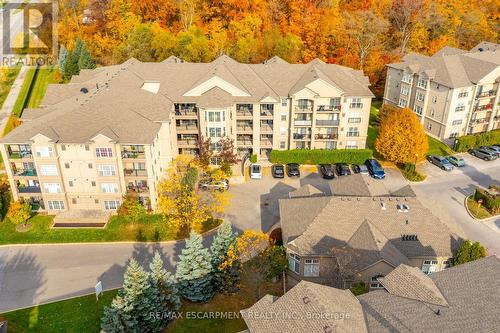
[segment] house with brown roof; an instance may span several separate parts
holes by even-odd
[[[347,183],[341,177],[332,181],[331,187],[333,196],[304,197],[284,199],[279,200],[280,222],[283,242],[287,250],[289,265],[288,274],[292,281],[305,280],[342,288],[349,288],[354,283],[361,281],[372,289],[382,288],[378,279],[388,274],[396,267],[402,264],[416,267],[427,274],[447,268],[450,260],[460,243],[460,237],[443,223],[414,196],[405,196],[414,192],[405,188],[390,194],[379,180],[376,184],[360,186],[365,176],[356,175],[351,177],[356,186],[346,187]],[[369,182],[374,181],[366,177]]]
[[[355,297],[348,291],[303,281],[299,283],[281,297],[266,296],[248,309],[241,311],[248,328],[245,332],[250,333],[296,333],[309,332],[313,333],[354,332],[387,333],[392,332],[408,333],[413,332],[440,332],[444,333],[497,332],[500,325],[498,302],[500,298],[500,285],[497,280],[500,273],[500,259],[495,255],[426,275],[418,268],[402,264],[384,277],[377,279],[382,288]]]
[[[156,206],[156,184],[162,177],[171,160],[179,155],[194,155],[198,153],[197,143],[201,136],[211,138],[213,154],[212,164],[218,164],[219,141],[225,136],[234,140],[236,150],[240,156],[255,154],[265,160],[272,149],[314,148],[319,149],[365,148],[372,93],[369,88],[369,79],[360,71],[316,59],[306,64],[291,64],[275,56],[261,64],[243,64],[223,55],[209,63],[189,63],[173,56],[160,63],[144,63],[132,58],[122,64],[82,71],[67,84],[50,85],[39,108],[24,110],[21,124],[2,139],[0,147],[14,199],[23,198],[42,210],[54,214],[68,210],[102,210],[113,211],[120,205],[122,196],[131,191],[137,193],[141,202]]]
[[[488,42],[482,42],[469,51],[449,47],[445,47],[431,56],[410,53],[403,57],[402,62],[388,64],[384,98],[384,104],[400,107],[408,107],[416,113],[428,134],[443,141],[452,144],[457,136],[480,133],[500,128],[499,100],[500,92],[500,45]]]

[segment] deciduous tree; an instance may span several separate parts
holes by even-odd
[[[17,200],[17,201],[11,203],[8,210],[7,215],[10,221],[16,225],[23,224],[21,225],[26,226],[26,225],[27,220],[31,217],[31,205],[28,203],[21,200]]]
[[[398,38],[398,44],[400,55],[404,55],[409,42],[418,25],[417,25],[419,16],[420,14],[422,18],[424,14],[422,13],[424,1],[422,0],[395,0],[389,12],[389,17],[392,23]]]
[[[457,251],[451,263],[454,266],[476,260],[481,258],[486,257],[487,253],[486,248],[477,241],[473,243],[469,240],[465,240],[461,245]]]
[[[424,158],[428,150],[428,140],[422,125],[414,112],[407,108],[403,108],[393,112],[390,112],[380,125],[380,131],[375,143],[376,150],[387,160],[397,163],[415,163],[416,161]]]

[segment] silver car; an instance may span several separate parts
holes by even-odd
[[[204,179],[199,182],[199,186],[202,190],[206,190],[221,191],[221,192],[225,191],[229,189],[229,181],[226,179],[215,180],[211,178],[207,178],[209,179]]]

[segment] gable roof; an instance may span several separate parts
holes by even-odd
[[[329,182],[329,184],[332,195],[337,196],[360,196],[364,197],[381,196],[390,196],[389,192],[386,188],[382,181],[374,179],[368,175],[360,174],[354,174],[348,177],[338,177]]]
[[[327,332],[348,333],[353,332],[360,333],[367,332],[366,326],[361,307],[355,296],[348,290],[342,290],[305,281],[302,281],[279,298],[267,295],[249,308],[241,311],[250,333],[295,333],[312,332],[323,333]],[[289,319],[292,314],[297,319]]]
[[[315,196],[322,196],[326,195],[322,191],[310,184],[306,184],[293,191],[289,192],[289,197],[292,198],[308,197]]]

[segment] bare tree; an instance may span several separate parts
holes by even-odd
[[[196,160],[201,168],[205,170],[209,168],[211,157],[213,156],[213,152],[211,148],[212,143],[210,138],[205,138],[201,135],[199,139],[197,142],[198,154],[196,158]]]
[[[231,166],[237,163],[238,158],[234,144],[234,140],[233,140],[228,137],[224,137],[218,142],[219,148],[220,146],[220,151],[217,156],[221,159],[221,167],[226,174],[230,173]]]
[[[389,18],[397,32],[399,43],[399,51],[401,55],[403,55],[415,30],[418,17],[421,17],[421,12],[423,8],[423,0],[395,0],[389,12]]]
[[[193,23],[196,13],[197,0],[180,0],[178,1],[178,5],[180,12],[180,18],[184,31],[188,31],[191,26]]]
[[[380,38],[381,34],[387,31],[390,23],[386,20],[376,16],[372,11],[365,10],[361,10],[350,14],[346,14],[346,21],[345,25],[349,36],[355,40],[357,44],[360,67],[362,70],[367,57],[372,50],[377,44],[381,44],[381,40]]]

